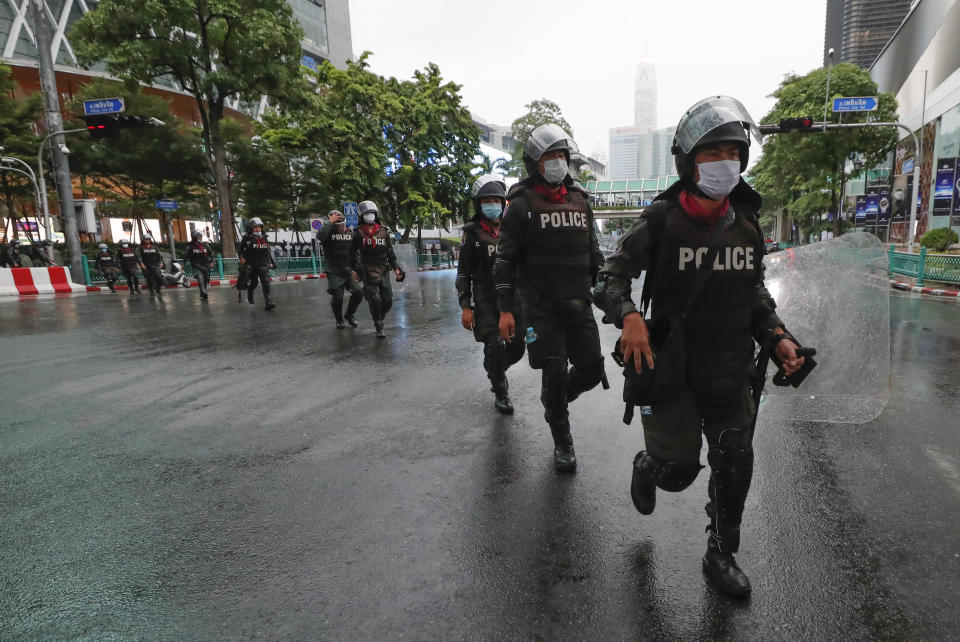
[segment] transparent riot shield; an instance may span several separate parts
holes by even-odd
[[[792,334],[805,346],[816,348],[817,366],[797,388],[775,386],[771,380],[777,369],[771,362],[760,408],[761,416],[835,423],[865,423],[877,417],[887,405],[890,388],[890,325],[887,253],[878,238],[865,233],[852,233],[834,239],[772,254],[766,257],[766,284],[778,305],[777,311]]]

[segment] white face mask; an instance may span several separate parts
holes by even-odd
[[[548,184],[554,185],[562,183],[568,172],[568,166],[565,158],[556,158],[544,161],[544,166],[543,177]]]
[[[714,200],[720,200],[729,195],[739,182],[741,169],[740,160],[724,160],[701,163],[697,165],[700,177],[696,185],[710,198]]]
[[[363,219],[365,223],[370,224],[374,223],[376,219],[376,215],[372,213],[368,213],[363,215]]]

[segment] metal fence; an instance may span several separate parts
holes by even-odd
[[[889,270],[891,275],[896,274],[914,278],[918,286],[922,286],[926,280],[960,284],[960,255],[927,254],[926,247],[921,247],[919,254],[912,254],[896,251],[895,246],[891,245],[889,253]]]
[[[456,263],[453,258],[452,254],[448,252],[437,254],[418,254],[418,268],[425,269],[444,269],[456,267]]]

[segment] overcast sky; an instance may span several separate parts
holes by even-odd
[[[821,66],[826,0],[800,3],[777,0],[730,0],[723,2],[700,0],[551,0],[488,0],[479,3],[460,0],[349,0],[354,54],[372,50],[371,69],[378,74],[406,78],[430,61],[438,65],[445,79],[461,84],[465,104],[475,116],[506,126],[525,112],[524,104],[546,96],[559,104],[583,152],[592,154],[599,146],[606,152],[609,127],[633,125],[633,77],[637,59],[647,54],[656,58],[658,82],[658,127],[675,126],[686,107],[711,94],[727,94],[739,98],[757,121],[774,105],[769,96],[787,72],[804,73]]]

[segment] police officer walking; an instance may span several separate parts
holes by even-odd
[[[247,232],[240,241],[239,262],[242,267],[248,270],[247,297],[250,304],[254,304],[254,291],[257,286],[258,278],[263,288],[265,309],[270,311],[277,306],[272,300],[269,270],[276,268],[270,249],[269,243],[263,231],[263,224],[261,218],[253,217],[247,224]]]
[[[336,209],[328,212],[328,224],[323,226],[317,233],[317,239],[323,253],[325,274],[327,278],[328,292],[331,296],[331,305],[337,328],[345,328],[344,320],[353,327],[359,326],[354,316],[363,298],[363,291],[353,271],[351,252],[353,232],[347,228],[344,214]],[[345,315],[343,310],[344,290],[351,292]]]
[[[19,251],[20,241],[16,238],[12,238],[8,243],[0,257],[0,267],[19,268],[23,267],[22,260]]]
[[[375,203],[369,200],[361,202],[358,206],[361,222],[353,233],[351,249],[354,271],[364,283],[363,290],[376,330],[376,337],[385,338],[384,319],[392,306],[393,295],[388,273],[392,268],[398,282],[404,281],[405,274],[398,264],[393,248],[390,230],[379,223],[379,211]]]
[[[476,179],[471,194],[474,210],[474,218],[464,225],[456,284],[460,306],[462,310],[461,321],[464,328],[473,332],[476,341],[484,345],[484,367],[492,386],[491,390],[495,395],[495,407],[501,413],[512,414],[514,409],[508,394],[507,369],[523,357],[525,343],[519,339],[506,344],[499,334],[499,314],[493,280],[493,268],[496,258],[496,250],[500,237],[500,221],[506,202],[506,185],[502,178],[491,174],[485,174]],[[520,319],[520,301],[515,295],[513,312],[515,319]]]
[[[751,132],[760,140],[759,130],[741,103],[731,97],[715,96],[696,103],[678,123],[672,150],[680,180],[660,195],[621,241],[617,252],[606,261],[595,289],[595,302],[622,331],[620,344],[625,362],[638,372],[651,367],[655,377],[674,372],[675,384],[641,413],[646,448],[635,456],[630,490],[633,503],[642,515],[654,511],[656,488],[676,493],[690,486],[700,470],[701,433],[707,439],[710,466],[707,551],[703,561],[704,572],[722,593],[745,597],[752,585],[733,557],[739,548],[742,515],[753,472],[752,440],[756,409],[751,394],[755,340],[769,340],[789,375],[804,365],[794,341],[775,312],[776,305],[763,284],[764,239],[756,217],[762,198],[739,177],[747,166]],[[631,279],[645,271],[644,300],[652,301],[652,318],[646,322],[631,299]]]
[[[148,288],[152,294],[162,296],[162,287],[164,282],[161,271],[162,257],[157,247],[155,246],[151,235],[144,235],[142,241],[140,249],[140,266],[146,279]]]
[[[599,247],[593,213],[587,202],[587,195],[568,175],[568,166],[571,150],[577,150],[574,141],[556,124],[548,124],[535,128],[524,146],[523,160],[529,176],[512,187],[507,197],[509,204],[502,220],[494,278],[500,316],[499,325],[501,337],[509,343],[526,340],[530,366],[542,371],[541,399],[554,442],[554,465],[559,472],[573,472],[577,464],[568,415],[568,403],[604,380],[604,370],[598,331],[590,300],[591,285],[603,261]],[[525,333],[515,319],[515,294],[519,291],[523,306]],[[568,362],[573,366],[568,374]]]
[[[192,232],[192,238],[186,249],[186,258],[190,263],[197,278],[201,300],[208,300],[207,288],[210,280],[210,271],[213,266],[212,250],[203,242],[203,234],[199,230]]]
[[[98,245],[98,252],[95,261],[97,268],[106,280],[109,288],[111,292],[116,292],[115,286],[118,276],[117,263],[109,251],[108,247],[104,242]]]
[[[139,277],[137,272],[140,260],[135,250],[130,244],[128,240],[124,239],[120,241],[120,247],[117,253],[116,259],[122,273],[127,283],[130,295],[140,292]]]

